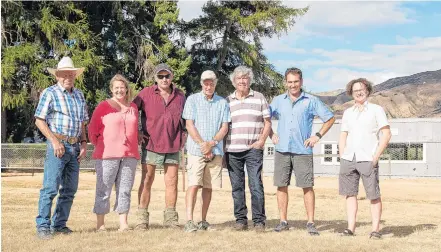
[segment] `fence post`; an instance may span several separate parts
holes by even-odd
[[[185,192],[185,166],[186,168],[185,162],[185,158],[184,154],[185,156],[184,150],[181,150],[181,160],[180,164],[181,162],[182,176],[182,191]]]
[[[391,179],[391,155],[389,155],[388,160],[388,166],[389,164],[388,168],[389,166],[389,179]]]
[[[32,160],[32,176],[34,176],[34,171],[36,164],[35,159],[36,161],[36,157],[33,157]]]

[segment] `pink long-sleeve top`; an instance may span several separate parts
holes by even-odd
[[[90,142],[95,146],[92,156],[93,159],[102,159],[117,158],[132,157],[140,160],[140,155],[138,149],[138,111],[137,107],[134,103],[127,109],[119,111],[116,108],[112,107],[108,101],[104,101],[99,103],[92,115],[88,128],[88,134]]]

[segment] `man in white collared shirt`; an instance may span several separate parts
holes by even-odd
[[[347,84],[346,90],[348,95],[354,97],[355,105],[345,110],[342,120],[341,133],[339,141],[340,164],[341,164],[339,179],[339,191],[340,195],[346,196],[348,228],[344,230],[342,234],[346,236],[353,236],[355,229],[355,224],[358,206],[357,198],[360,176],[362,179],[367,198],[371,200],[372,231],[369,238],[381,238],[379,231],[379,227],[382,209],[382,205],[379,184],[379,179],[378,162],[381,155],[389,143],[391,136],[389,124],[385,112],[381,106],[368,102],[367,99],[372,91],[372,83],[363,78],[353,80]]]

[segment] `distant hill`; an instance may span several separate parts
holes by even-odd
[[[441,117],[441,69],[436,71],[430,71],[414,74],[409,76],[393,78],[374,86],[374,90],[369,99],[370,102],[383,106],[389,118],[427,117]],[[345,109],[353,105],[352,97],[347,96],[344,90],[340,89],[335,91],[320,93],[315,94],[320,97],[322,101],[332,108],[337,117],[340,117]]]

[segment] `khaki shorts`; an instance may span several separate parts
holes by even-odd
[[[200,186],[204,188],[211,188],[213,187],[218,188],[222,188],[222,156],[216,155],[212,161],[208,162],[204,161],[204,157],[195,156],[188,153],[187,164],[188,186]]]
[[[372,162],[357,162],[354,155],[353,161],[348,161],[340,158],[339,188],[339,194],[345,196],[357,196],[359,189],[359,180],[361,176],[366,193],[366,197],[371,200],[374,200],[380,198],[379,177],[378,165],[374,169]]]
[[[292,171],[294,171],[296,182],[296,186],[302,188],[308,188],[314,186],[313,155],[305,155],[290,153],[284,153],[276,151],[274,160],[275,164],[274,171],[274,186],[281,187],[289,186],[292,174]]]

